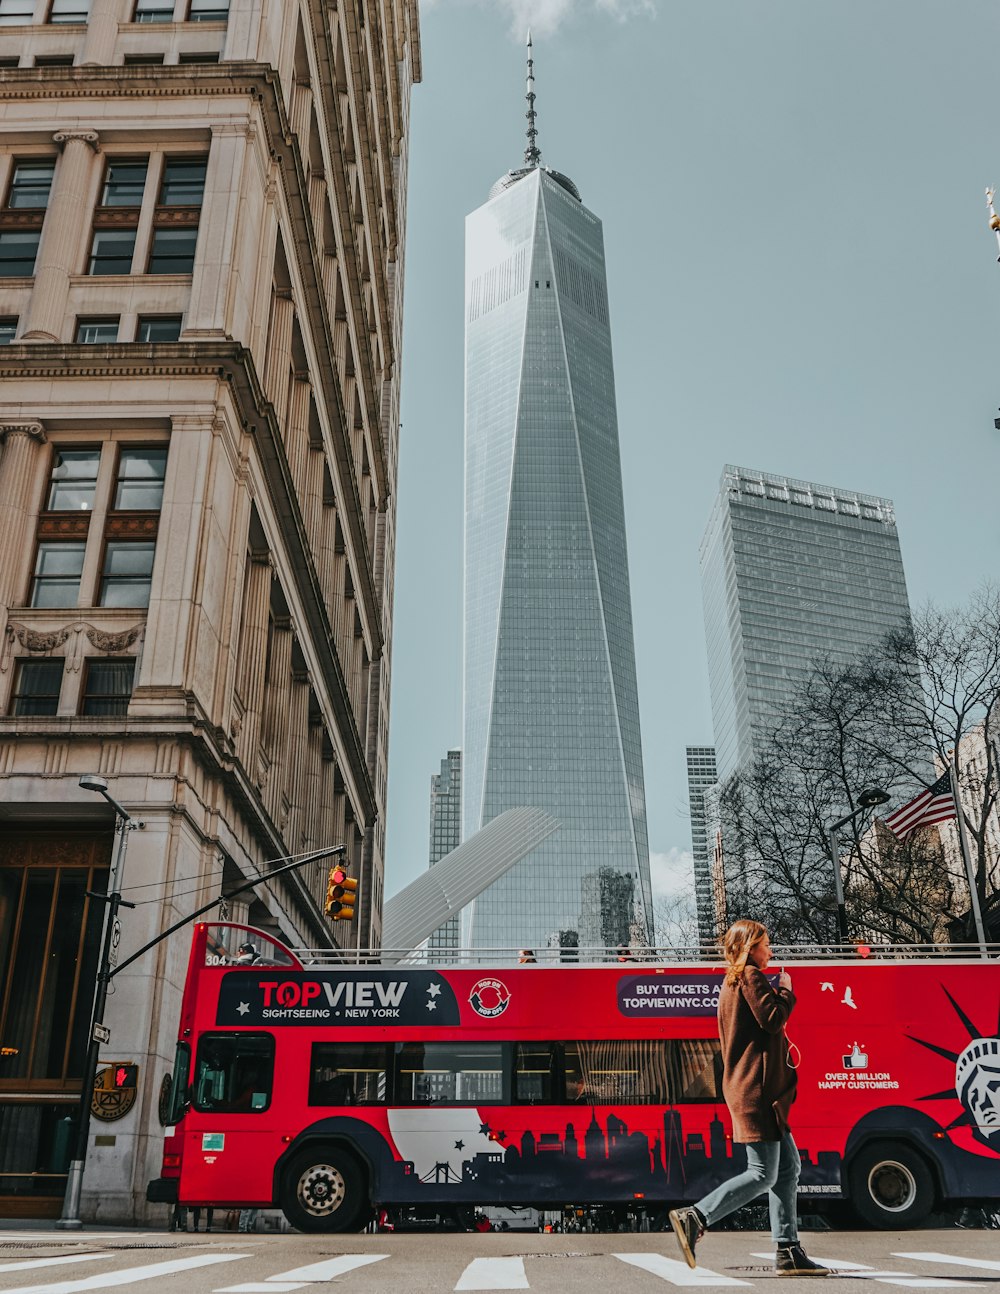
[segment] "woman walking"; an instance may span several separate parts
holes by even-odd
[[[796,1001],[788,973],[783,970],[773,988],[764,973],[772,954],[767,928],[752,920],[736,921],[723,938],[723,950],[728,966],[717,1007],[723,1067],[723,1094],[733,1120],[733,1141],[746,1144],[747,1170],[715,1189],[693,1206],[672,1210],[668,1216],[688,1266],[696,1267],[695,1247],[705,1230],[766,1191],[768,1195],[771,1229],[776,1248],[775,1271],[781,1275],[827,1275],[829,1270],[809,1260],[799,1243],[796,1215],[796,1192],[801,1160],[787,1121],[796,1090],[796,1069],[785,1027]]]

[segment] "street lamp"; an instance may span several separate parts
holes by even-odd
[[[88,1050],[83,1074],[80,1107],[74,1154],[69,1170],[62,1214],[55,1224],[58,1229],[74,1230],[82,1228],[79,1212],[83,1173],[88,1149],[90,1117],[101,1043],[110,1037],[104,1023],[104,1013],[111,972],[111,955],[119,906],[134,907],[131,903],[122,900],[120,891],[128,833],[145,825],[132,818],[124,807],[109,793],[107,779],[95,774],[85,774],[79,778],[79,787],[99,794],[110,804],[116,815],[115,829],[119,836],[114,868],[108,893],[102,896],[88,891],[88,897],[108,903],[94,1002]]]
[[[857,796],[858,808],[827,826],[827,832],[833,868],[838,920],[838,934],[842,943],[848,942],[848,928],[845,898],[837,840],[837,834],[840,828],[851,822],[870,808],[886,803],[891,798],[888,792],[879,787],[868,787]]]

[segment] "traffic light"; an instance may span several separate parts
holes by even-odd
[[[120,1063],[113,1066],[112,1077],[112,1084],[114,1089],[134,1089],[137,1085],[138,1065],[130,1063]]]
[[[355,915],[355,892],[357,888],[357,881],[349,877],[343,867],[337,866],[329,870],[328,881],[324,911],[326,915],[334,920],[352,920]]]

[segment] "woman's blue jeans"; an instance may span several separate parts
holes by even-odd
[[[746,1144],[747,1170],[727,1181],[707,1195],[695,1205],[709,1227],[767,1191],[772,1238],[778,1246],[787,1246],[798,1242],[796,1214],[796,1192],[801,1166],[801,1158],[791,1133],[786,1131],[782,1140]]]

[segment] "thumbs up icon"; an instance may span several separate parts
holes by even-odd
[[[867,1069],[869,1061],[868,1054],[861,1051],[857,1042],[855,1041],[850,1053],[843,1056],[843,1064],[845,1069]]]

